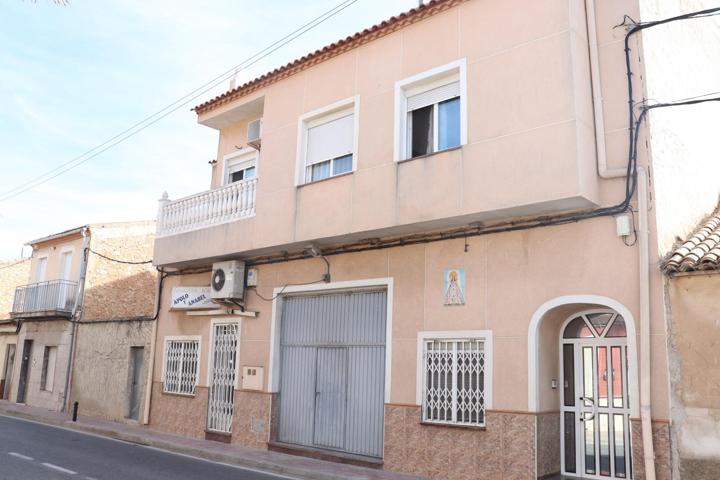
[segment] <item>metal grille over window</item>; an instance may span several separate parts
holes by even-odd
[[[199,345],[199,341],[195,340],[169,340],[166,346],[166,358],[164,388],[164,393],[172,393],[189,395],[193,395],[198,376]]]
[[[425,342],[423,355],[425,368],[423,399],[423,420],[427,422],[445,423],[474,426],[483,426],[485,422],[485,353],[483,340],[466,339],[464,340],[429,340]]]

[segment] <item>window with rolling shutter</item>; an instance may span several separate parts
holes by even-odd
[[[300,130],[301,142],[298,163],[297,185],[314,182],[353,171],[355,162],[356,139],[357,105],[356,99],[353,98],[302,116],[300,120]]]

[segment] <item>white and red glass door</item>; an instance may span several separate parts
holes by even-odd
[[[627,351],[626,330],[623,318],[614,312],[592,311],[575,316],[564,329],[560,353],[561,379],[561,469],[563,475],[580,478],[595,479],[631,479],[632,475],[630,444]]]

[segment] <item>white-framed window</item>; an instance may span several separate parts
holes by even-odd
[[[59,265],[59,278],[65,280],[70,280],[71,276],[72,264],[74,249],[71,247],[66,247],[61,250],[60,254]]]
[[[185,395],[194,395],[199,376],[200,348],[200,337],[196,336],[183,336],[181,337],[165,337],[165,346],[163,368],[163,392]]]
[[[45,279],[47,267],[48,258],[47,254],[43,256],[38,258],[37,263],[35,274],[35,282],[43,282]]]
[[[353,97],[300,116],[298,138],[298,149],[296,175],[296,184],[300,185],[317,181],[354,171],[357,163],[357,147],[359,98]]]
[[[395,85],[395,161],[402,161],[461,146],[467,143],[467,105],[466,60],[462,59],[399,81]]]
[[[492,375],[492,334],[488,331],[420,332],[418,336],[418,402],[422,407],[422,418],[423,422],[469,426],[484,426],[486,409],[491,406]]]
[[[224,164],[223,185],[228,185],[235,182],[253,179],[257,177],[257,151],[249,148],[242,148],[237,151],[223,157]]]

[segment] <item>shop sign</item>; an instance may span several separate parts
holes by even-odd
[[[194,287],[180,286],[172,288],[171,301],[171,309],[178,310],[211,309],[217,308],[219,306],[211,300],[211,290],[210,286],[200,287]]]

